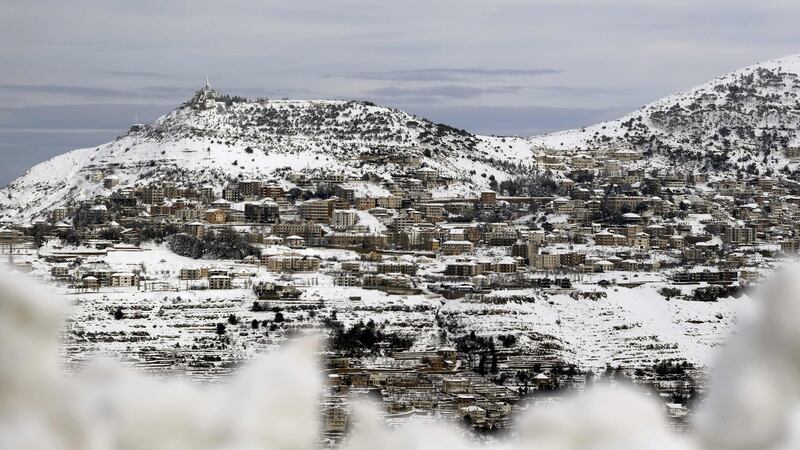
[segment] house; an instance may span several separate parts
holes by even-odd
[[[518,269],[518,264],[517,260],[511,257],[502,258],[502,259],[496,263],[496,272],[501,273],[516,273]]]
[[[104,178],[103,181],[104,188],[109,189],[111,189],[116,186],[119,185],[120,181],[119,177],[115,175],[111,175]]]
[[[593,235],[596,245],[608,246],[628,245],[627,238],[623,235],[621,235],[616,233],[612,233],[607,230],[603,230]]]
[[[107,207],[102,204],[100,205],[96,205],[91,208],[88,213],[89,217],[90,223],[95,224],[102,224],[108,222],[110,216]]]
[[[333,211],[330,221],[331,227],[336,230],[345,230],[350,228],[354,226],[358,221],[358,215],[357,211],[353,210],[337,210],[339,209]]]
[[[607,260],[594,261],[593,268],[595,272],[602,272],[613,271],[615,267],[614,263]]]
[[[544,270],[550,270],[557,269],[561,267],[561,255],[557,254],[542,253],[540,254],[535,254],[531,255],[530,263],[534,268]]]
[[[202,239],[205,234],[205,225],[201,222],[195,221],[184,225],[184,231],[188,234],[198,239]]]
[[[66,218],[68,214],[68,210],[67,209],[62,207],[54,208],[50,213],[52,222],[58,222],[62,221]]]
[[[301,204],[298,209],[301,217],[306,220],[316,222],[328,222],[332,215],[334,208],[334,199],[320,200],[319,199],[306,201]]]
[[[221,224],[225,223],[226,219],[226,211],[222,209],[212,208],[205,211],[205,218],[206,222],[213,224]]]
[[[735,244],[751,244],[755,242],[755,231],[753,228],[745,227],[730,227],[725,230],[725,232],[722,238],[723,242]]]
[[[676,249],[683,249],[685,246],[685,240],[683,236],[681,235],[677,235],[677,234],[669,237],[669,244],[671,248]]]
[[[135,274],[128,272],[120,272],[111,274],[111,287],[130,287],[138,285],[139,280],[139,276]]]
[[[273,255],[261,254],[261,263],[266,265],[268,271],[283,272],[304,272],[317,271],[319,268],[320,260],[315,257],[304,256],[296,254]]]
[[[647,233],[639,232],[629,239],[629,244],[630,246],[639,250],[649,250],[650,246],[650,237]]]
[[[324,417],[325,425],[325,430],[328,432],[346,432],[349,416],[345,408],[340,406],[326,408]]]
[[[423,167],[415,171],[416,177],[421,181],[425,182],[429,182],[437,180],[439,175],[437,170],[429,167]]]
[[[361,286],[361,278],[357,275],[351,272],[342,271],[337,273],[333,275],[334,286],[350,287],[354,287]]]
[[[459,412],[463,418],[472,424],[482,424],[486,422],[486,410],[478,406],[472,405],[468,406],[460,407]]]
[[[621,260],[620,266],[623,271],[627,271],[632,272],[638,271],[640,266],[639,261],[638,261],[631,259],[627,259],[622,261]]]
[[[469,380],[465,378],[458,377],[456,378],[447,378],[442,381],[442,392],[453,394],[468,393],[470,387]]]
[[[466,277],[473,277],[479,274],[478,266],[475,262],[471,261],[455,261],[453,262],[448,262],[445,267],[445,275],[451,276]]]
[[[263,239],[263,243],[266,245],[282,245],[284,241],[283,237],[278,236],[270,235],[264,238]]]
[[[249,223],[277,223],[279,220],[279,206],[276,202],[269,200],[263,200],[265,201],[245,203],[244,208],[244,219]]]
[[[442,250],[445,255],[458,255],[472,253],[474,248],[473,242],[462,240],[457,241],[455,240],[444,241],[441,246]]]
[[[82,287],[88,290],[98,291],[100,286],[100,282],[98,278],[90,275],[83,278],[82,281]]]
[[[231,277],[226,275],[213,275],[208,277],[209,285],[209,289],[218,290],[231,289]]]
[[[181,268],[179,278],[182,280],[198,280],[207,276],[208,274],[207,269],[195,268]]]
[[[57,264],[51,267],[51,275],[52,277],[61,279],[70,277],[69,270],[69,266],[65,264]]]
[[[286,245],[290,248],[295,249],[300,249],[305,248],[305,239],[301,237],[296,235],[285,237],[284,241]]]

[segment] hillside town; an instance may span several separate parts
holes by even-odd
[[[0,211],[0,450],[317,449],[372,450],[800,450],[800,52],[800,1],[638,2],[627,1],[289,2],[62,2],[44,0],[3,4],[0,32]]]
[[[173,370],[178,366],[203,379],[221,376],[245,357],[296,336],[323,330],[332,339],[324,351],[330,388],[324,407],[326,428],[333,436],[348,428],[348,395],[377,391],[390,420],[422,413],[466,422],[471,429],[501,429],[521,398],[548,398],[565,389],[580,389],[597,376],[629,379],[651,386],[662,395],[672,417],[681,418],[702,382],[705,357],[653,333],[639,322],[607,324],[594,334],[617,333],[626,348],[586,358],[563,337],[542,327],[502,324],[521,312],[491,307],[559,302],[594,305],[615,294],[635,298],[643,291],[661,303],[706,305],[737,298],[800,247],[797,225],[800,185],[780,177],[708,178],[704,173],[646,167],[637,151],[612,149],[587,152],[535,150],[536,172],[528,178],[488,181],[493,189],[459,197],[435,196],[452,181],[411,158],[397,157],[406,169],[387,178],[366,174],[356,179],[322,171],[289,173],[284,179],[235,179],[223,185],[193,185],[191,179],[124,185],[113,171],[97,171],[84,175],[102,194],[52,210],[30,224],[6,223],[0,232],[0,247],[11,267],[49,281],[84,306],[66,332],[68,359],[73,362],[94,351],[115,351],[152,369]],[[709,349],[727,336],[717,328],[737,321],[732,311],[710,310],[702,321],[688,308],[686,325],[710,323]],[[169,317],[173,333],[148,331],[149,325],[133,325],[132,333],[113,324]],[[551,326],[561,327],[567,309],[561,305]],[[646,328],[635,339],[622,335],[637,328]],[[589,328],[585,319],[576,314],[575,326]],[[686,329],[684,338],[696,339],[699,331]],[[150,302],[163,295],[163,303],[156,309]]]

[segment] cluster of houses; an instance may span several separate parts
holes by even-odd
[[[200,241],[221,228],[233,230],[254,247],[269,248],[245,261],[276,272],[320,272],[320,259],[303,250],[317,248],[349,249],[361,253],[364,260],[402,258],[413,270],[394,265],[392,270],[338,267],[331,273],[336,284],[411,293],[421,287],[420,281],[470,283],[479,289],[538,272],[578,273],[659,271],[675,267],[686,269],[696,266],[741,271],[743,280],[756,280],[759,267],[771,258],[794,253],[800,248],[796,218],[800,213],[800,185],[786,178],[762,176],[708,178],[704,173],[648,167],[636,151],[610,149],[582,152],[539,151],[532,158],[539,169],[553,174],[548,192],[534,196],[502,181],[471,197],[433,197],[435,189],[455,182],[416,161],[408,162],[405,171],[388,178],[366,175],[353,179],[337,173],[290,173],[281,178],[235,181],[220,185],[167,181],[129,186],[113,173],[93,172],[89,178],[103,188],[97,198],[50,210],[50,216],[24,228],[10,224],[0,232],[0,246],[10,247],[34,234],[78,237],[85,242],[109,238],[114,244],[137,245],[155,233],[184,233]],[[138,285],[137,277],[121,271],[116,277],[84,274],[86,288]],[[230,289],[230,275],[218,274],[206,277],[210,289]],[[444,263],[436,270],[415,270],[434,258]]]
[[[459,356],[455,348],[440,348],[424,351],[407,351],[395,353],[390,357],[377,362],[355,365],[351,359],[343,357],[332,357],[328,359],[328,381],[331,388],[326,402],[327,406],[324,423],[325,431],[336,433],[346,431],[349,421],[349,411],[343,406],[345,398],[353,392],[375,390],[379,392],[385,405],[387,418],[402,417],[418,413],[428,414],[435,411],[441,417],[461,420],[477,428],[496,429],[505,427],[513,407],[522,397],[517,391],[490,382],[472,371],[456,366]],[[545,370],[532,376],[530,387],[548,389],[554,377]]]
[[[99,172],[88,175],[99,193],[95,198],[51,209],[48,216],[27,225],[7,223],[0,228],[0,252],[20,269],[25,263],[14,260],[22,248],[47,262],[51,278],[81,293],[114,290],[245,290],[260,302],[302,302],[304,288],[296,280],[317,276],[356,299],[375,290],[391,295],[421,294],[446,300],[487,294],[496,289],[533,288],[579,292],[585,278],[635,283],[707,284],[728,285],[758,281],[767,267],[800,250],[800,184],[781,176],[709,176],[677,167],[649,168],[638,152],[623,148],[578,152],[536,151],[532,160],[539,171],[533,185],[525,180],[493,180],[485,189],[458,197],[441,196],[455,181],[413,159],[407,161],[405,170],[390,177],[368,174],[358,177],[320,171],[290,173],[258,180],[241,179],[220,184],[196,184],[188,180],[126,184],[122,174]],[[330,358],[329,379],[333,396],[325,410],[325,429],[339,433],[348,427],[349,413],[342,399],[353,389],[379,390],[390,416],[435,410],[482,428],[502,428],[521,391],[491,382],[460,364],[455,349],[444,348],[429,351],[396,353],[390,358],[378,358],[368,364],[346,356]],[[177,270],[148,271],[107,263],[109,252],[139,252],[149,240],[167,242],[177,234],[196,244],[212,243],[223,230],[233,235],[251,251],[240,259],[197,258],[193,264],[182,262]],[[526,367],[526,383],[545,389],[554,381],[551,373]],[[61,245],[39,252],[39,245],[58,236]],[[269,273],[268,281],[258,278],[261,272]]]

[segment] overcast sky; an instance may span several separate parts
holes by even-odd
[[[0,15],[0,118],[0,184],[5,184],[33,164],[74,148],[96,145],[123,133],[135,121],[149,121],[167,112],[210,79],[215,89],[232,94],[267,97],[366,99],[480,133],[528,135],[576,127],[611,118],[670,93],[697,85],[724,73],[763,60],[800,52],[800,3],[796,0],[671,0],[536,0],[377,1],[373,0],[273,1],[138,0],[129,2],[5,0]]]

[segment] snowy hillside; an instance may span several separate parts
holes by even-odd
[[[622,118],[581,129],[528,138],[478,136],[443,124],[436,124],[395,109],[354,101],[256,100],[220,95],[207,85],[183,105],[149,125],[137,125],[120,138],[97,147],[72,151],[36,166],[0,191],[0,220],[22,222],[39,217],[50,208],[105,193],[95,176],[118,175],[123,186],[143,185],[156,180],[167,180],[186,185],[209,182],[218,185],[234,179],[283,177],[290,172],[345,174],[354,177],[373,175],[388,180],[411,162],[437,168],[442,176],[452,179],[447,188],[434,191],[435,196],[466,195],[488,187],[491,178],[499,181],[534,170],[533,151],[544,147],[552,149],[633,149],[642,153],[647,166],[680,164],[686,168],[711,171],[724,176],[743,174],[784,175],[800,180],[797,161],[786,157],[786,147],[800,147],[800,54],[747,67],[690,90],[664,98]]]
[[[410,160],[416,159],[454,180],[453,189],[463,192],[486,188],[491,174],[501,181],[515,172],[529,171],[531,145],[523,139],[476,136],[461,130],[428,121],[397,110],[351,101],[252,100],[218,94],[207,85],[180,107],[149,125],[135,125],[128,133],[109,143],[60,155],[38,165],[0,191],[0,217],[6,220],[31,220],[50,208],[103,193],[101,184],[91,178],[92,174],[117,175],[123,185],[136,186],[155,180],[170,180],[179,184],[218,183],[237,179],[281,177],[292,171],[342,173],[359,177],[367,173],[386,178]]]
[[[769,174],[779,171],[787,175],[797,168],[784,155],[783,148],[800,146],[800,97],[800,55],[794,55],[757,64],[725,75],[698,87],[661,99],[619,119],[581,129],[554,133],[529,139],[533,145],[555,149],[591,149],[613,147],[635,149],[655,158],[674,163],[678,161],[699,169]]]

